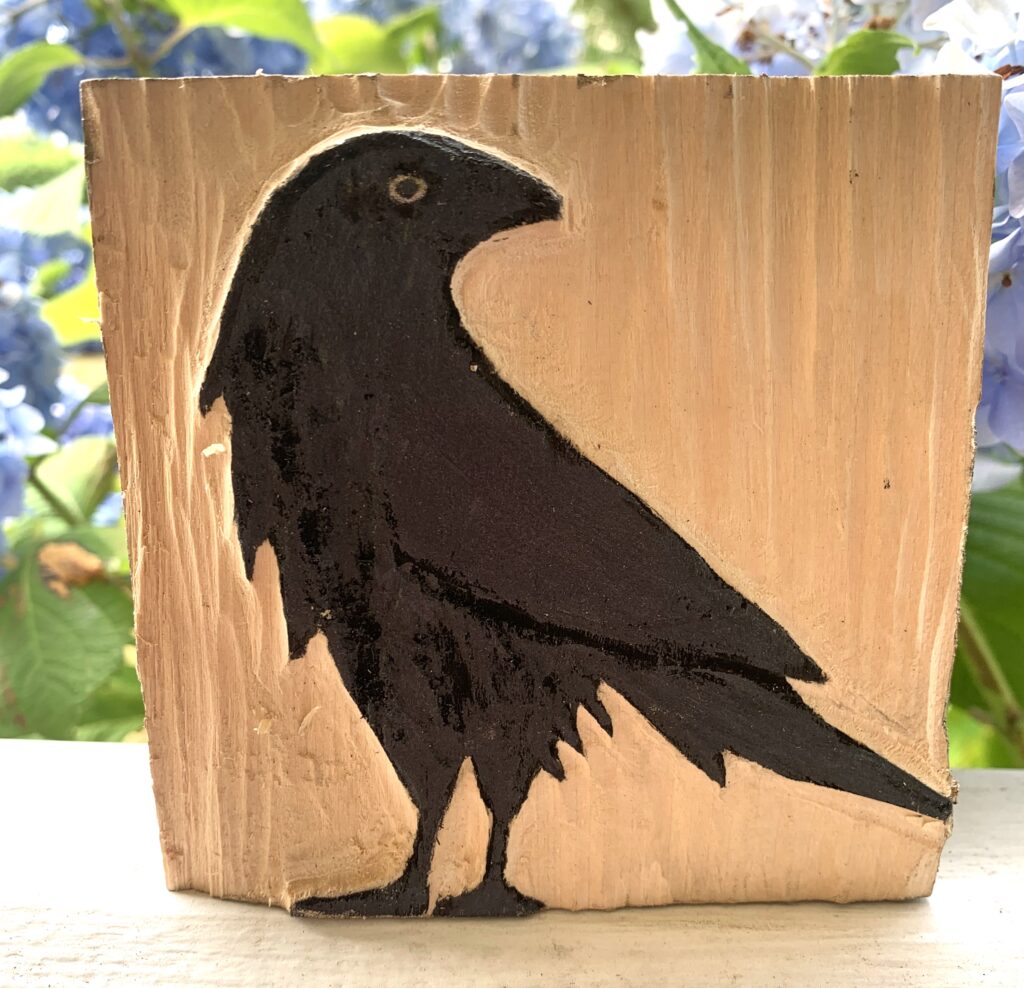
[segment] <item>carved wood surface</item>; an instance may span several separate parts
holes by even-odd
[[[133,557],[139,651],[168,883],[283,905],[385,884],[404,870],[417,812],[341,681],[322,635],[289,663],[274,551],[263,544],[248,581],[234,528],[230,419],[222,403],[201,417],[197,399],[238,255],[267,196],[318,152],[359,131],[393,127],[437,130],[500,154],[559,189],[565,221],[510,231],[474,250],[455,272],[455,298],[467,329],[502,377],[595,465],[635,493],[738,590],[776,618],[829,676],[824,684],[793,683],[806,702],[829,721],[936,790],[949,792],[943,729],[978,386],[996,83],[978,79],[850,79],[341,78],[91,82],[84,96],[102,313]],[[559,745],[565,780],[540,773],[511,829],[507,881],[525,895],[570,908],[703,900],[904,898],[929,891],[946,831],[944,823],[887,804],[787,779],[728,754],[724,789],[703,774],[612,689],[601,687],[614,735],[580,712],[584,756]],[[489,820],[467,763],[438,839],[430,880],[434,900],[470,888],[482,875]]]

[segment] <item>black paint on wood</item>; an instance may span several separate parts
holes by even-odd
[[[536,177],[452,139],[420,132],[392,131],[354,137],[318,155],[269,198],[244,247],[223,312],[219,338],[200,396],[204,414],[222,396],[232,418],[232,467],[240,545],[250,578],[258,546],[269,540],[278,558],[291,657],[301,657],[311,636],[323,631],[346,687],[380,740],[421,814],[415,847],[403,877],[386,888],[299,904],[300,911],[405,914],[425,912],[430,855],[459,767],[468,755],[494,820],[485,879],[478,889],[437,906],[451,914],[517,914],[537,907],[505,882],[507,830],[539,768],[563,778],[554,743],[560,738],[579,749],[576,714],[583,705],[608,732],[613,727],[595,692],[602,681],[619,691],[698,767],[724,786],[726,750],[790,778],[840,789],[942,819],[949,815],[950,800],[828,724],[805,704],[787,680],[824,681],[824,674],[777,622],[726,584],[693,549],[634,495],[585,458],[503,381],[463,326],[449,287],[456,264],[471,248],[505,229],[560,218],[561,198]]]

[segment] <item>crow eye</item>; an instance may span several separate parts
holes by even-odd
[[[425,196],[428,189],[427,183],[418,176],[407,174],[399,174],[392,178],[388,185],[388,194],[393,202],[404,205],[414,203],[420,200]]]

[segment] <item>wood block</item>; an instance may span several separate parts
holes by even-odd
[[[788,78],[365,77],[94,81],[83,88],[97,272],[132,556],[139,657],[168,884],[315,913],[496,914],[700,901],[901,899],[930,892],[953,798],[944,726],[978,399],[998,79],[977,77],[792,79]]]

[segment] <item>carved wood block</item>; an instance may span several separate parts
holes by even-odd
[[[947,830],[952,797],[944,728],[978,392],[998,80],[978,77],[898,79],[342,77],[91,82],[83,91],[101,308],[132,550],[139,656],[168,884],[310,912],[369,914],[520,914],[539,907],[596,908],[689,901],[901,899],[929,893]]]

